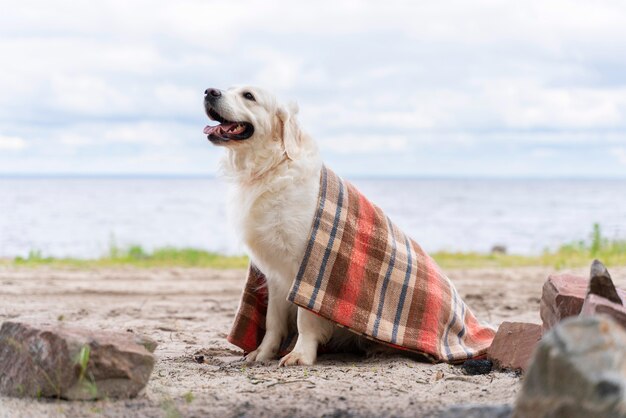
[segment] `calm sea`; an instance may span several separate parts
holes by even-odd
[[[147,249],[165,246],[194,247],[227,253],[241,253],[242,249],[228,225],[225,205],[226,185],[219,179],[173,178],[0,178],[0,257],[24,256],[31,250],[40,250],[44,255],[59,256],[92,257],[105,254],[112,242],[121,247],[138,243]],[[626,238],[626,180],[435,180],[395,179],[375,180],[355,179],[354,183],[374,202],[383,208],[392,219],[427,250],[489,251],[496,244],[506,246],[510,253],[533,254],[569,241],[588,238],[593,224],[599,222],[605,235],[612,238]]]

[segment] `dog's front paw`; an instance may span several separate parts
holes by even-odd
[[[294,350],[282,358],[279,363],[280,368],[281,367],[285,366],[300,365],[312,366],[315,362],[315,354],[311,355],[306,353]]]
[[[251,352],[246,355],[244,360],[248,363],[259,362],[265,362],[271,360],[275,358],[275,354],[270,350],[263,350],[262,348],[258,348],[258,349]]]

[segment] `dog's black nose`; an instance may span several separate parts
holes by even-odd
[[[209,88],[205,90],[205,98],[208,100],[216,99],[220,97],[222,93],[221,92],[219,89],[211,88]]]

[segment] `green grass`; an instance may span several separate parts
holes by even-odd
[[[27,257],[17,257],[7,263],[19,266],[47,266],[70,267],[104,267],[131,266],[147,268],[154,267],[207,267],[219,269],[245,268],[249,262],[246,256],[227,256],[207,251],[189,248],[183,248],[179,249],[170,247],[159,248],[151,252],[146,251],[141,246],[133,245],[124,250],[112,245],[107,255],[96,259],[59,258],[45,257],[38,251],[31,251]]]
[[[440,252],[433,254],[433,258],[443,267],[452,268],[493,267],[542,266],[548,266],[558,269],[589,266],[593,259],[598,259],[608,266],[626,265],[626,240],[610,240],[602,235],[599,224],[594,224],[589,240],[582,240],[562,245],[555,251],[546,250],[541,255],[533,256],[525,256],[505,254],[454,253]]]
[[[588,239],[562,245],[555,251],[546,251],[542,255],[526,256],[510,254],[491,254],[438,252],[431,255],[443,268],[513,267],[530,266],[548,266],[558,269],[589,266],[594,258],[600,259],[606,266],[626,265],[626,240],[610,240],[603,236],[600,227],[596,223]],[[18,266],[42,266],[46,265],[64,267],[113,267],[117,266],[154,267],[205,267],[221,269],[244,268],[248,265],[248,258],[244,256],[227,256],[207,251],[189,248],[178,249],[169,247],[157,249],[149,253],[140,246],[132,246],[125,249],[112,245],[107,255],[97,259],[53,258],[44,256],[38,251],[31,251],[27,257],[18,257],[12,260],[6,260],[0,263]]]

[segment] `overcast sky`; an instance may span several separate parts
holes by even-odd
[[[0,1],[0,173],[169,174],[215,174],[221,150],[210,145],[202,133],[206,121],[201,104],[205,87],[227,87],[234,84],[254,84],[274,90],[281,99],[299,101],[303,126],[317,139],[327,162],[344,175],[515,177],[626,177],[626,2],[622,1],[411,1],[188,1]]]

